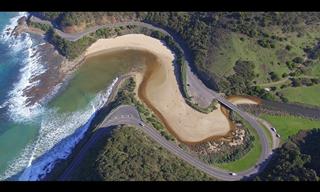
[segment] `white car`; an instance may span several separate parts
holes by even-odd
[[[270,127],[272,128],[270,129],[276,133],[277,132],[275,128],[274,127]]]
[[[139,124],[140,126],[144,126],[144,124],[140,122]]]
[[[278,134],[275,135],[279,138],[280,138],[280,135]]]
[[[238,175],[236,173],[232,172],[231,171],[230,175],[234,176]]]

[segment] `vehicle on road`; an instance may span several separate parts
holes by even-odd
[[[280,138],[280,135],[278,134],[275,135],[279,138]]]
[[[275,128],[274,127],[270,127],[272,128],[270,129],[276,133],[277,132]]]
[[[144,126],[144,125],[141,121],[139,124],[140,126]]]
[[[232,172],[228,174],[230,174],[230,175],[234,176],[238,175],[236,173]]]

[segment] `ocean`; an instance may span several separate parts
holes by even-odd
[[[41,38],[33,38],[28,34],[24,33],[15,38],[10,35],[19,18],[28,13],[8,13],[0,12],[0,70],[0,180],[13,180],[32,181],[41,180],[46,174],[52,170],[57,160],[64,159],[68,156],[87,130],[97,110],[101,108],[108,99],[112,89],[117,80],[119,75],[129,70],[128,63],[137,63],[141,62],[133,51],[125,60],[120,56],[124,53],[115,54],[107,56],[98,56],[88,61],[90,64],[80,68],[72,79],[64,84],[63,89],[56,87],[57,91],[53,91],[54,97],[50,100],[28,106],[27,97],[23,94],[24,90],[37,85],[38,81],[32,81],[33,78],[45,72],[46,68],[41,62],[38,50],[39,45],[44,43]],[[102,62],[104,62],[104,68],[100,67]],[[92,73],[97,73],[97,75],[92,75]]]

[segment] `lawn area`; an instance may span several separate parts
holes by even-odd
[[[286,88],[281,91],[284,95],[287,99],[288,97],[289,102],[293,102],[304,103],[317,106],[320,106],[320,99],[319,95],[320,91],[320,84],[316,85],[315,85],[308,87],[290,87]]]
[[[299,117],[291,116],[278,116],[274,115],[263,114],[259,116],[261,117],[260,118],[264,119],[270,123],[276,128],[277,132],[281,135],[281,139],[282,141],[286,141],[287,140],[289,136],[295,135],[300,130],[306,130],[314,128],[320,128],[320,120],[312,120]]]
[[[255,165],[258,160],[260,156],[262,147],[261,146],[260,140],[258,136],[256,131],[246,122],[244,122],[244,125],[249,128],[251,133],[255,138],[252,149],[245,155],[240,159],[236,161],[227,163],[215,164],[215,166],[234,172],[240,172],[246,170]]]

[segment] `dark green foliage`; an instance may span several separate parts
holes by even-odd
[[[296,63],[288,61],[287,60],[286,64],[289,69],[292,70],[297,66]]]
[[[303,63],[304,59],[300,57],[295,57],[292,61],[299,64]]]
[[[270,72],[269,74],[272,81],[276,81],[280,80],[279,76],[277,76],[279,75],[274,72]]]
[[[128,181],[132,180],[149,181],[165,180],[169,181],[186,180],[192,181],[195,180],[212,180],[212,178],[197,170],[161,147],[149,138],[141,131],[133,127],[123,127],[115,130],[112,135],[103,146],[94,164],[94,166],[103,180],[110,181]]]
[[[54,21],[63,14],[62,12],[34,12],[36,13],[32,13],[39,17],[46,20],[53,21]]]
[[[64,56],[70,60],[74,59],[84,52],[86,49],[88,47],[97,40],[90,38],[92,37],[85,36],[78,40],[74,42],[66,40],[62,38],[58,35],[51,29],[50,28],[47,34],[48,34],[48,41],[53,44],[60,54]]]
[[[223,89],[224,89],[226,94],[229,95],[234,94],[232,95],[237,95],[246,94],[250,93],[252,82],[255,76],[254,71],[254,65],[251,61],[246,61],[238,60],[233,68],[235,72],[236,73],[226,78],[226,80],[224,81],[219,82],[219,86]]]
[[[28,21],[28,25],[32,27],[41,29],[42,31],[47,32],[53,28],[50,26],[51,25],[41,23],[29,22]]]
[[[112,30],[108,28],[101,28],[103,29],[98,29],[95,33],[95,37],[98,38],[106,38],[110,37],[111,33],[110,31]]]
[[[287,48],[285,49],[289,51],[293,48],[292,47],[291,45],[288,45],[284,48]]]
[[[275,48],[275,45],[273,40],[267,39],[261,39],[256,42],[261,46],[265,48]]]
[[[190,65],[194,67],[195,71],[207,86],[228,94],[237,93],[247,93],[252,92],[252,87],[244,85],[246,82],[240,78],[234,77],[221,77],[213,71],[214,55],[215,48],[225,41],[220,40],[234,32],[247,37],[241,37],[241,41],[246,39],[256,41],[262,46],[271,49],[278,45],[278,41],[287,41],[287,37],[280,37],[266,29],[274,26],[281,29],[283,33],[290,32],[297,32],[302,35],[301,25],[313,25],[320,21],[320,14],[315,12],[310,12],[306,13],[302,12],[229,12],[132,12],[72,12],[69,13],[56,14],[58,19],[56,23],[61,28],[78,25],[77,31],[86,27],[120,21],[130,21],[135,20],[147,22],[162,27],[167,30],[172,34],[182,40],[184,50],[187,50],[185,54],[191,59]],[[296,57],[294,62],[290,61],[286,63],[293,76],[306,72],[302,70],[292,71],[298,69],[298,64],[303,64],[306,66],[313,65],[313,62],[305,63],[301,57]],[[70,54],[69,58],[73,58],[80,54],[81,46],[72,46],[65,43],[61,43],[65,45],[59,47],[60,53]],[[164,40],[171,49],[175,47],[172,39],[163,35],[158,32],[153,32],[151,36]],[[318,58],[318,44],[313,48],[306,49],[308,53],[308,57],[312,59]],[[98,31],[95,37],[109,37],[109,33]],[[176,59],[177,63],[181,63],[181,56],[176,52]],[[118,28],[113,31],[118,35],[122,34],[121,28]],[[293,46],[285,44],[286,52],[291,50]],[[69,50],[68,47],[78,49],[77,51]],[[236,86],[230,89],[234,82],[236,82]],[[228,57],[228,53],[223,53],[224,56]],[[244,58],[235,58],[239,60]]]
[[[291,78],[291,83],[293,87],[306,86],[312,86],[313,84],[317,84],[318,81],[319,83],[319,79],[317,80],[318,79],[302,78]]]
[[[320,172],[320,168],[319,164],[320,158],[320,153],[318,149],[319,140],[320,136],[320,129],[315,129],[308,131],[301,131],[296,135],[290,138],[290,140],[284,144],[278,149],[275,152],[273,158],[264,171],[258,176],[254,178],[254,180],[273,181],[317,181],[319,180],[318,176]]]
[[[305,53],[307,53],[309,58],[314,60],[319,58],[320,56],[320,44],[319,42],[312,48],[308,47],[304,48]]]

